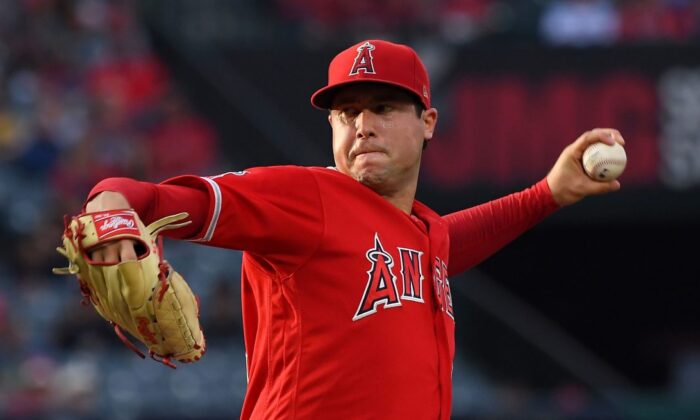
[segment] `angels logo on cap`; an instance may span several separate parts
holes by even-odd
[[[342,51],[333,58],[328,69],[328,82],[326,86],[316,91],[311,98],[311,102],[314,107],[321,109],[330,109],[334,95],[339,87],[361,82],[368,82],[388,84],[404,89],[418,98],[426,109],[430,109],[430,87],[428,73],[423,63],[416,52],[408,46],[381,40],[365,40]]]
[[[363,44],[357,48],[358,53],[354,61],[352,68],[349,73],[349,75],[353,75],[357,74],[361,71],[368,73],[375,74],[373,59],[371,51],[375,49],[375,46],[368,41]]]

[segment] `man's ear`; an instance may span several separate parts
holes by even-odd
[[[433,134],[437,123],[438,113],[437,108],[431,108],[424,111],[422,115],[422,119],[424,126],[424,139],[429,140],[433,137]]]

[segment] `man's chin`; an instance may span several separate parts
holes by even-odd
[[[364,185],[377,191],[381,189],[386,183],[386,176],[383,174],[377,173],[373,171],[362,171],[362,172],[355,174],[354,178],[359,182]]]

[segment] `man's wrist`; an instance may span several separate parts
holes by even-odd
[[[122,209],[129,208],[131,207],[128,201],[124,195],[118,192],[110,191],[104,191],[99,193],[87,202],[85,209],[86,212],[95,212],[107,210]]]

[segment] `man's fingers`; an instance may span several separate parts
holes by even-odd
[[[595,195],[605,194],[619,190],[621,187],[620,181],[616,180],[606,182],[592,181],[590,194]]]
[[[88,253],[90,258],[93,262],[100,263],[104,262],[104,259],[102,249],[96,249],[94,250],[93,250]]]
[[[119,262],[119,249],[117,244],[109,244],[103,248],[104,263],[110,263]]]
[[[119,242],[120,250],[120,261],[126,261],[137,260],[137,257],[135,249],[135,242],[132,240],[123,240]]]
[[[608,183],[608,189],[604,192],[613,192],[619,190],[621,187],[621,185],[619,181],[615,180],[612,181]]]
[[[596,128],[582,134],[574,143],[569,146],[572,151],[572,155],[574,159],[581,159],[582,156],[587,147],[597,142],[602,142],[609,145],[612,145],[616,142],[624,146],[626,142],[618,130],[610,128]]]
[[[108,243],[90,251],[90,257],[93,262],[98,263],[105,263],[109,264],[116,263],[123,261],[138,260],[135,248],[135,241],[129,239],[125,239],[115,242]]]
[[[589,145],[598,142],[602,142],[609,145],[613,145],[616,142],[624,146],[625,145],[625,141],[621,134],[618,130],[611,128],[597,128],[583,134],[579,139],[579,146],[584,148]]]

